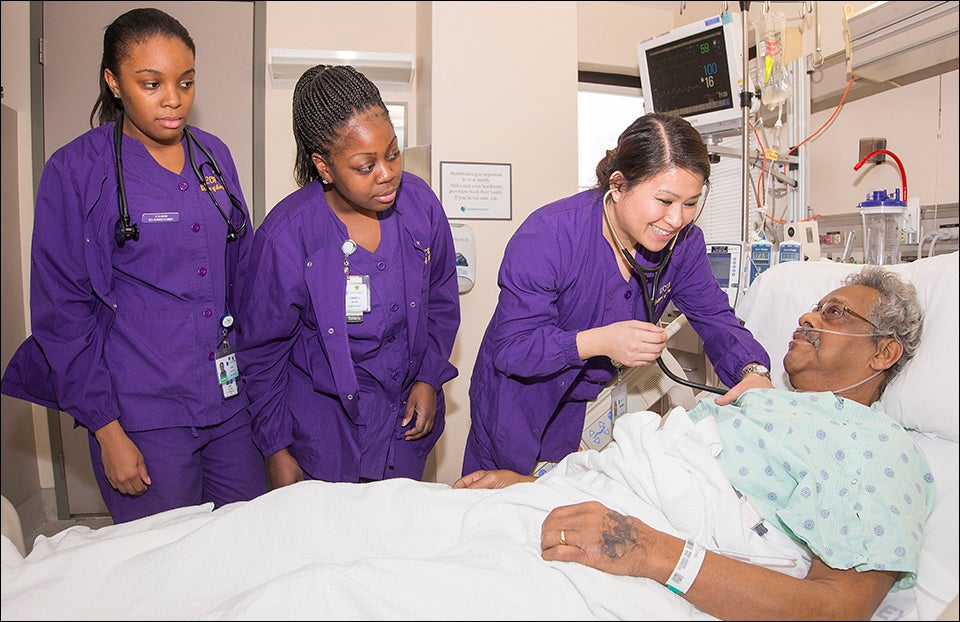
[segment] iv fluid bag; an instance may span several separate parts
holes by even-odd
[[[785,102],[792,94],[792,86],[789,80],[784,61],[784,42],[785,16],[781,13],[768,13],[757,21],[755,25],[759,43],[757,47],[758,81],[761,93],[761,101],[771,110]]]

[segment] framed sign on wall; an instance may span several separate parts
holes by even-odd
[[[441,202],[449,219],[510,220],[512,216],[511,165],[499,163],[444,162],[440,161],[440,180]]]

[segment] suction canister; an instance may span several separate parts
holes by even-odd
[[[887,265],[900,263],[901,258],[900,248],[904,217],[908,204],[900,198],[900,189],[895,189],[892,195],[885,190],[873,191],[867,195],[867,200],[857,204],[862,217],[863,233],[864,264]]]

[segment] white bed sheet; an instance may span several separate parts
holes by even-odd
[[[130,523],[95,530],[79,526],[37,541],[26,559],[6,536],[2,541],[2,611],[4,619],[650,619],[713,619],[654,581],[609,575],[578,564],[543,562],[539,552],[539,527],[550,508],[593,498],[674,534],[698,534],[719,548],[795,558],[794,565],[776,568],[801,573],[805,567],[795,547],[763,540],[742,526],[732,489],[712,458],[710,434],[701,427],[693,434],[686,414],[674,410],[658,434],[659,415],[646,412],[627,414],[615,426],[616,443],[601,454],[590,450],[569,457],[537,482],[495,491],[450,490],[446,485],[396,480],[361,485],[306,482],[269,493],[261,498],[212,511],[211,505],[182,508]],[[927,526],[916,588],[888,595],[874,616],[875,620],[934,620],[958,594],[960,453],[950,428],[910,432],[927,455],[937,482],[937,498]],[[946,377],[909,370],[890,392],[914,419],[956,417],[956,408],[918,412],[914,382],[929,381],[944,388],[943,400],[923,389],[924,404],[957,403],[956,305],[933,304],[942,293],[957,297],[957,255],[928,263],[942,274],[936,282],[920,277],[922,262],[901,269],[916,280],[923,300],[932,307],[924,349],[950,342],[950,358],[938,363]],[[802,282],[806,291],[788,304],[804,310],[851,269],[815,265],[810,273],[786,265],[769,269],[757,283],[784,271],[795,273],[772,297],[784,306]],[[750,329],[783,340],[783,322],[796,323],[796,312],[759,312],[756,303]],[[759,289],[756,285],[747,294],[753,304]],[[952,334],[954,339],[932,341],[938,334]]]
[[[451,490],[447,485],[398,480],[361,484],[302,483],[270,492],[260,498],[211,511],[209,505],[178,509],[129,523],[95,530],[77,526],[50,538],[41,537],[25,560],[5,538],[3,542],[2,616],[12,619],[438,619],[712,619],[655,581],[607,574],[579,564],[543,561],[540,555],[540,526],[550,508],[593,498],[673,533],[695,534],[719,548],[792,559],[792,572],[806,572],[800,549],[768,541],[743,526],[737,498],[710,451],[719,443],[710,424],[693,426],[683,409],[676,409],[659,432],[660,416],[648,411],[623,416],[615,431],[616,442],[602,453],[588,451],[572,455],[539,481],[498,490]]]
[[[960,591],[960,530],[957,525],[960,514],[960,444],[954,441],[919,432],[909,432],[927,456],[936,482],[936,497],[933,511],[927,522],[924,542],[922,547],[916,587],[912,589],[917,600],[917,617],[908,619],[934,620],[941,614],[950,602],[957,598]],[[873,619],[880,620],[893,620],[897,617],[883,617],[882,607]]]
[[[709,419],[694,427],[682,409],[676,409],[662,422],[650,411],[625,415],[614,430],[616,442],[603,452],[586,451],[569,457],[537,482],[494,491],[453,490],[445,485],[397,479],[363,485],[306,482],[274,491],[256,500],[212,510],[211,504],[182,508],[129,523],[94,530],[77,526],[49,538],[40,536],[25,559],[6,537],[2,543],[2,609],[4,619],[537,619],[713,619],[654,581],[610,575],[578,564],[542,561],[539,552],[540,525],[550,508],[594,498],[672,533],[692,535],[712,543],[712,548],[763,555],[767,566],[799,576],[807,570],[802,550],[780,540],[760,538],[742,524],[737,500],[713,456],[719,443]],[[956,554],[952,570],[926,546],[922,555],[918,588],[890,595],[876,612],[875,620],[934,619],[956,592]],[[914,433],[929,457],[940,489],[957,491],[956,442]],[[927,533],[956,551],[955,508],[936,507]]]

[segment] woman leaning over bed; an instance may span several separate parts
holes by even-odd
[[[883,267],[869,266],[818,302],[810,312],[801,315],[783,362],[795,392],[772,389],[747,390],[733,405],[719,406],[704,398],[689,413],[693,422],[713,417],[724,448],[716,458],[736,489],[745,495],[773,529],[767,537],[786,535],[810,551],[811,565],[801,579],[704,549],[702,544],[658,531],[635,517],[623,515],[595,501],[554,508],[541,525],[541,547],[544,560],[578,562],[609,573],[655,579],[705,612],[722,619],[869,619],[889,591],[913,585],[926,521],[933,504],[934,488],[926,458],[900,424],[880,411],[878,401],[885,387],[917,350],[923,318],[914,287]],[[474,472],[455,483],[454,488],[496,488],[536,478],[502,470]]]
[[[706,200],[711,169],[707,148],[699,132],[684,118],[648,112],[631,123],[596,166],[597,186],[536,209],[519,227],[506,246],[498,277],[498,303],[478,350],[469,389],[471,423],[465,446],[462,475],[478,469],[508,469],[531,474],[579,449],[587,405],[625,368],[654,364],[666,347],[667,333],[658,321],[672,302],[702,339],[704,350],[726,388],[716,403],[729,403],[749,388],[771,387],[768,355],[750,332],[741,325],[710,267],[703,232],[695,222]],[[612,410],[619,417],[622,400],[613,400]]]

